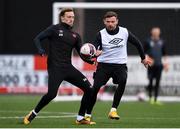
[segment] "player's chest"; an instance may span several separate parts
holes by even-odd
[[[57,43],[61,45],[61,44],[65,44],[74,46],[74,45],[77,41],[77,35],[73,32],[69,30],[58,29],[54,31],[54,36],[57,42]]]
[[[115,36],[106,35],[102,36],[102,47],[109,48],[122,48],[126,46],[127,42],[127,38],[124,36],[119,36],[121,35]]]
[[[162,42],[161,41],[154,43],[156,42],[150,41],[150,49],[156,51],[160,51],[162,48]]]

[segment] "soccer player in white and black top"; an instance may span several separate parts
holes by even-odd
[[[94,42],[94,46],[98,49],[96,55],[98,64],[97,69],[94,75],[94,81],[93,88],[94,90],[93,95],[91,101],[91,105],[90,109],[87,110],[87,118],[89,117],[90,118],[93,107],[96,101],[97,95],[98,92],[101,87],[102,86],[106,84],[108,80],[112,77],[113,81],[114,84],[118,84],[118,86],[115,92],[112,106],[111,110],[109,114],[109,118],[114,119],[119,119],[119,117],[116,110],[119,105],[122,96],[126,85],[127,75],[128,70],[126,65],[127,61],[127,44],[128,42],[134,45],[137,49],[141,58],[141,62],[147,67],[151,63],[146,57],[144,53],[144,51],[140,41],[129,31],[125,28],[120,26],[118,26],[118,17],[116,13],[112,11],[108,11],[104,16],[103,23],[104,21],[105,27],[105,28],[99,31]]]

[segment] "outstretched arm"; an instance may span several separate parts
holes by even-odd
[[[138,51],[141,58],[141,60],[145,59],[145,55],[143,47],[141,43],[138,38],[129,31],[128,32],[129,34],[128,41],[136,47]]]
[[[143,47],[141,43],[136,36],[132,34],[132,33],[128,31],[129,34],[128,41],[134,45],[137,49],[141,58],[141,62],[143,63],[146,68],[147,68],[147,67],[152,65],[152,59],[146,56],[145,55]]]

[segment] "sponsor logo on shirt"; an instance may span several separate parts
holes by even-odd
[[[123,47],[125,45],[122,43],[120,43],[124,40],[120,38],[115,38],[108,43],[111,44],[116,45],[114,46],[109,48],[113,49],[111,48]]]
[[[73,37],[76,38],[76,34],[72,34]]]

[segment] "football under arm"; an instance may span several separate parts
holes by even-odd
[[[81,57],[80,50],[83,44],[82,43],[81,38],[78,34],[77,36],[77,42],[75,46],[75,48],[81,59],[85,62],[90,64],[94,64],[94,61],[93,61],[89,59],[87,59],[82,56]]]

